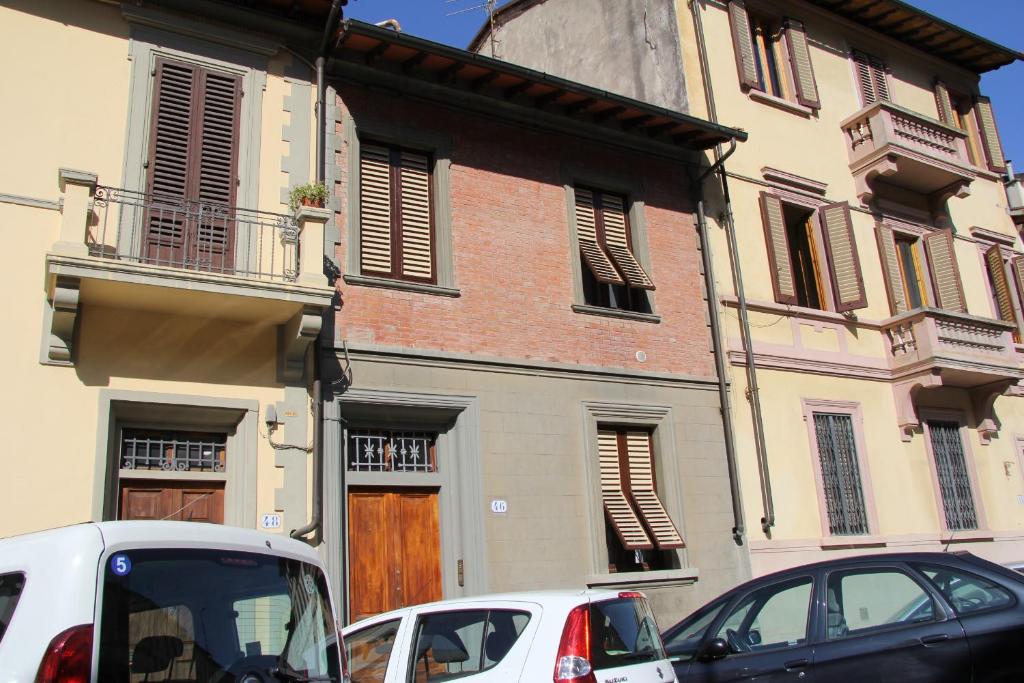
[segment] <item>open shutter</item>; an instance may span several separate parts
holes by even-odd
[[[665,510],[655,490],[652,458],[649,433],[639,431],[625,433],[629,467],[630,493],[653,538],[655,545],[661,550],[681,548],[685,545],[673,522]]]
[[[235,223],[231,208],[235,205],[241,92],[241,77],[237,75],[198,70],[201,77],[201,131],[196,197],[207,206],[198,219],[196,249],[196,261],[202,269],[224,272],[232,269],[235,234]],[[218,207],[207,211],[208,206]]]
[[[797,99],[800,104],[815,109],[820,108],[820,100],[810,56],[805,28],[802,22],[794,19],[785,19],[785,26],[790,57],[793,68],[795,80]]]
[[[1017,318],[1010,289],[1010,284],[1001,249],[998,245],[994,245],[985,251],[985,261],[993,284],[995,300],[998,306],[999,319],[1017,324]]]
[[[936,81],[934,87],[934,93],[939,120],[948,125],[953,126],[957,125],[953,112],[952,100],[947,86],[941,81]]]
[[[402,260],[402,276],[416,279],[433,280],[433,251],[431,221],[430,160],[426,155],[412,152],[401,151],[400,156],[400,223]]]
[[[852,54],[859,87],[864,107],[879,101],[891,101],[887,81],[885,64],[879,59],[855,49]]]
[[[876,227],[876,235],[882,263],[882,268],[888,291],[892,314],[896,315],[908,311],[908,305],[902,279],[893,231],[888,227],[879,223]]]
[[[732,36],[740,83],[742,87],[760,89],[760,85],[755,58],[755,51],[749,19],[744,0],[730,0],[728,7]]]
[[[1014,257],[1010,263],[1010,269],[1012,276],[1013,285],[1016,289],[1018,300],[1024,306],[1024,257]],[[1021,338],[1024,338],[1024,318],[1018,321],[1018,326],[1021,334]]]
[[[974,108],[976,114],[989,169],[1000,173],[1005,172],[1006,162],[995,121],[990,99],[980,95],[976,101]]]
[[[360,260],[362,273],[390,275],[392,271],[391,254],[391,216],[390,149],[362,142],[360,149]]]
[[[962,313],[966,312],[963,290],[955,255],[952,230],[944,229],[933,233],[924,238],[925,246],[929,262],[932,280],[939,308],[949,311]]]
[[[877,99],[886,102],[891,102],[887,79],[887,70],[884,62],[874,57],[870,57],[872,78]]]
[[[577,228],[577,238],[583,258],[599,282],[609,283],[617,285],[625,285],[626,281],[621,277],[598,241],[597,228],[597,219],[593,192],[587,189],[575,187],[575,212]]]
[[[836,311],[843,312],[863,308],[867,306],[865,289],[855,241],[849,204],[845,202],[826,205],[819,210],[823,231],[824,241],[830,265],[829,269],[835,300]]]
[[[777,302],[787,304],[797,304],[798,300],[795,287],[782,202],[777,196],[762,191],[761,196],[761,205],[763,222],[774,294]]]
[[[630,287],[651,290],[655,289],[654,283],[637,260],[630,247],[626,213],[623,199],[615,195],[601,193],[599,197],[600,209],[596,214],[603,230],[604,242],[607,252]]]
[[[654,547],[650,538],[626,497],[623,490],[618,445],[618,433],[611,430],[598,430],[598,446],[602,497],[605,511],[624,548],[628,550],[648,550]]]

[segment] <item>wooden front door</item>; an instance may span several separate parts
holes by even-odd
[[[183,482],[129,479],[121,481],[119,519],[132,520],[166,520],[203,522],[224,524],[224,482]]]
[[[363,489],[350,491],[348,496],[350,572],[350,617],[353,621],[401,607],[442,599],[441,581],[438,494],[437,490]]]

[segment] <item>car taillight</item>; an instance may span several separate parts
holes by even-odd
[[[69,628],[53,638],[46,649],[37,674],[36,683],[89,683],[91,676],[91,662],[93,639],[93,627],[90,623]]]
[[[589,660],[590,654],[590,630],[589,605],[576,606],[567,616],[556,657],[554,673],[554,681],[574,681],[578,683],[597,683]]]
[[[646,596],[642,592],[634,591],[626,591],[618,593],[618,598],[623,599],[646,599]]]

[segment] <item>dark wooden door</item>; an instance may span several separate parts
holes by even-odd
[[[350,568],[350,619],[354,621],[392,609],[441,599],[440,541],[437,491],[390,489],[351,490],[348,497]]]
[[[121,482],[119,519],[132,520],[166,520],[203,522],[224,524],[224,482],[177,482],[153,480],[126,480]]]

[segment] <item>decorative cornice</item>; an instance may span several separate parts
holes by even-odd
[[[857,317],[851,317],[838,313],[777,303],[771,301],[746,299],[746,306],[748,310],[790,317],[801,320],[825,322],[856,327],[857,329],[881,330],[882,321]],[[732,295],[723,295],[719,297],[723,306],[738,308],[739,304],[737,296]]]
[[[1009,235],[977,226],[973,226],[969,230],[971,234],[977,241],[985,243],[993,243],[1012,248],[1017,242],[1017,235]]]
[[[280,42],[249,33],[245,33],[197,21],[180,16],[137,6],[126,2],[121,5],[122,15],[127,22],[176,33],[269,57],[277,53],[280,48]]]
[[[63,208],[61,200],[50,200],[19,195],[0,193],[0,203],[5,203],[43,209],[59,211]]]
[[[780,346],[776,349],[791,349],[791,353],[758,351],[754,352],[755,364],[759,369],[783,370],[810,374],[888,382],[892,380],[892,373],[888,368],[875,365],[867,365],[809,358],[805,355],[798,356],[792,353],[793,348]],[[727,353],[730,364],[737,366],[746,366],[745,351],[730,349]],[[755,349],[764,345],[755,344]]]
[[[825,196],[827,191],[827,183],[821,182],[769,167],[761,167],[761,173],[766,181],[775,185],[789,189],[794,189]]]

